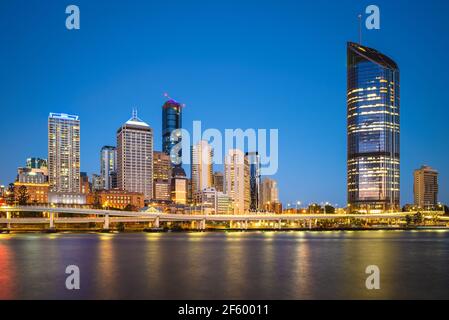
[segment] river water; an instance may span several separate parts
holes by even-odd
[[[332,232],[228,232],[101,234],[0,234],[0,299],[413,299],[449,299],[449,231],[336,231]],[[365,280],[369,276],[365,272],[366,266],[377,265],[380,271],[380,290],[366,290]],[[68,265],[77,265],[80,271],[80,290],[67,290],[65,283],[68,276],[65,272]]]

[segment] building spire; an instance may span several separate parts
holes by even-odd
[[[138,119],[138,112],[137,108],[133,108],[132,111],[132,119]]]

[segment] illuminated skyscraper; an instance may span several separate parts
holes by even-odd
[[[398,210],[400,205],[400,89],[399,68],[393,60],[373,49],[353,43],[348,43],[347,48],[347,124],[348,152],[347,157],[348,201],[351,211],[366,212],[383,212],[389,210]]]
[[[154,193],[153,200],[162,200],[166,201],[170,200],[171,196],[171,188],[170,183],[171,175],[171,171],[170,156],[163,152],[155,151],[153,153],[153,181],[154,179],[153,191]]]
[[[123,126],[118,129],[117,134],[117,174],[118,188],[122,190],[144,194],[145,200],[151,201],[153,194],[153,131],[151,127],[137,117],[137,112],[133,112],[132,118],[126,122]]]
[[[438,203],[438,171],[428,166],[422,166],[421,168],[414,171],[414,204],[420,208],[425,209],[433,209],[437,207]]]
[[[279,203],[279,195],[277,181],[274,180],[269,178],[265,178],[262,183],[261,190],[261,207],[265,210],[269,210],[272,206],[274,204]]]
[[[232,199],[233,209],[235,214],[242,214],[248,212],[250,208],[250,174],[248,158],[244,156],[243,151],[236,149],[230,149],[225,158],[225,178],[226,194]]]
[[[80,189],[80,121],[78,116],[59,113],[50,113],[48,121],[48,170],[50,189],[51,192],[62,193],[79,193]]]
[[[181,142],[181,137],[180,132],[175,140],[171,136],[172,132],[176,130],[182,128],[182,105],[175,101],[171,99],[163,104],[162,111],[162,140],[163,152],[169,155],[174,145]],[[180,152],[178,156],[183,156]],[[177,166],[181,166],[180,164]]]
[[[171,183],[171,200],[176,204],[187,205],[188,181],[186,175],[182,167],[174,167],[172,171],[172,175],[170,183]]]
[[[191,146],[191,169],[192,191],[192,197],[194,202],[197,203],[199,202],[199,197],[201,193],[204,189],[209,188],[213,186],[213,177],[212,179],[213,172],[212,159],[213,155],[213,151],[211,145],[209,145],[207,141],[202,140],[198,144]]]
[[[250,188],[251,196],[250,211],[256,211],[261,209],[260,199],[261,169],[260,157],[258,152],[247,152],[246,155],[247,156],[250,168]]]
[[[100,174],[102,181],[102,189],[109,190],[117,188],[117,181],[116,177],[117,165],[117,152],[116,147],[110,146],[105,146],[101,149],[100,164]]]

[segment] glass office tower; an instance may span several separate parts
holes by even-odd
[[[348,152],[347,156],[348,204],[351,212],[369,212],[373,213],[399,210],[400,203],[400,89],[399,68],[393,60],[373,49],[354,43],[348,43],[347,48],[347,130]]]
[[[181,134],[179,134],[176,139],[172,139],[171,135],[174,130],[182,128],[182,105],[177,102],[173,100],[169,100],[162,106],[162,140],[163,152],[169,155],[174,145],[181,142]],[[181,151],[178,156],[182,156]]]
[[[258,152],[247,152],[246,155],[247,156],[250,168],[250,192],[251,196],[250,209],[252,211],[257,211],[261,209],[260,197],[261,175],[261,168],[260,157]]]

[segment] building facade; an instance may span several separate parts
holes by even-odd
[[[234,214],[242,214],[248,212],[250,208],[250,172],[248,158],[244,156],[243,151],[236,149],[230,149],[225,158],[225,179],[226,193],[232,200]]]
[[[268,178],[264,178],[262,182],[261,191],[261,198],[262,208],[267,211],[267,207],[271,209],[271,205],[275,203],[279,203],[279,198],[278,185],[276,180]]]
[[[91,185],[89,181],[89,178],[86,172],[81,172],[80,175],[80,193],[83,194],[89,194],[91,191]]]
[[[124,209],[131,206],[135,211],[144,207],[144,196],[142,193],[128,192],[121,190],[103,190],[98,192],[94,193],[88,195],[87,200],[87,204],[92,205],[100,206],[104,208]]]
[[[247,152],[245,156],[248,158],[248,162],[250,167],[250,192],[251,196],[250,209],[252,211],[257,211],[261,209],[260,201],[261,175],[261,166],[260,157],[258,152]]]
[[[191,147],[191,168],[192,196],[194,204],[199,202],[198,197],[203,190],[209,188],[213,186],[212,180],[213,170],[213,166],[212,162],[213,158],[213,151],[211,145],[209,145],[207,141],[200,141],[199,143]]]
[[[48,120],[48,170],[50,189],[51,192],[71,193],[78,193],[80,189],[80,121],[78,116],[59,113],[51,113]]]
[[[213,186],[217,192],[224,192],[224,176],[223,172],[214,172],[213,177]]]
[[[188,200],[188,180],[186,177],[185,171],[180,167],[174,167],[172,171],[172,175],[170,183],[171,185],[171,199],[173,203],[181,205],[186,205]]]
[[[438,184],[438,171],[428,166],[422,166],[421,168],[414,171],[414,204],[420,208],[425,209],[433,209],[437,207],[438,203],[438,193],[439,189]]]
[[[39,170],[45,174],[46,175],[48,175],[48,163],[47,159],[44,159],[32,157],[31,158],[27,158],[26,163],[26,167],[30,169]]]
[[[100,174],[102,182],[102,189],[109,190],[118,188],[117,183],[116,175],[117,167],[117,151],[116,147],[112,146],[105,146],[101,148],[100,157]]]
[[[135,192],[144,194],[145,200],[150,201],[153,195],[153,130],[149,125],[138,118],[136,112],[133,112],[133,117],[117,130],[117,173],[118,189],[130,192]]]
[[[34,183],[14,182],[14,188],[15,198],[18,199],[21,188],[26,188],[26,193],[28,197],[27,204],[49,204],[49,185],[47,182],[41,183]]]
[[[348,204],[351,212],[383,212],[393,210],[399,210],[400,206],[400,80],[399,68],[396,63],[390,58],[373,49],[353,43],[348,43],[347,48],[347,141],[348,145],[347,162],[347,178]]]
[[[16,181],[21,182],[19,183],[39,184],[43,184],[48,182],[48,176],[44,174],[44,172],[39,169],[24,168],[20,167],[22,168],[18,168],[18,172]]]
[[[171,99],[164,103],[162,110],[162,145],[164,153],[170,156],[173,147],[177,144],[181,142],[181,132],[176,130],[182,128],[182,105]],[[180,158],[182,155],[182,150],[177,153]],[[181,166],[181,162],[175,165],[177,166]],[[172,132],[174,136],[172,136]],[[171,162],[174,163],[174,161]]]

